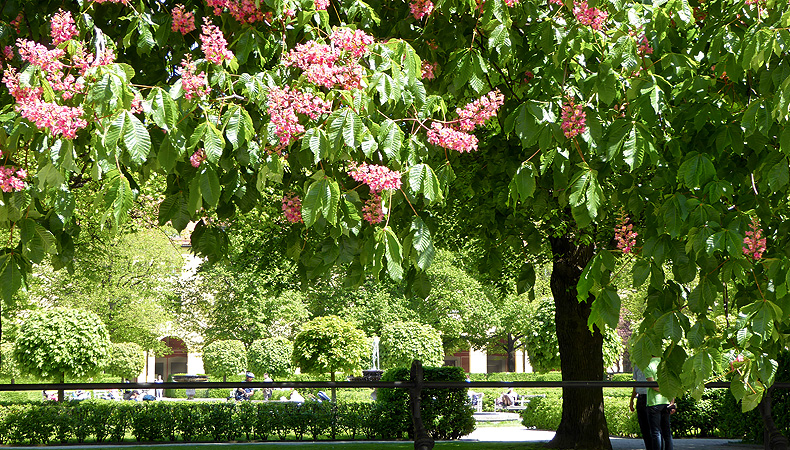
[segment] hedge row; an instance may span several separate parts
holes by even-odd
[[[390,410],[387,404],[377,403],[346,404],[334,405],[329,403],[307,402],[300,405],[288,402],[119,402],[100,400],[87,400],[80,402],[52,402],[19,404],[0,406],[0,443],[7,445],[32,445],[75,442],[122,443],[129,434],[141,442],[267,440],[286,440],[351,439],[404,438],[404,433],[397,434],[385,419],[401,413]]]
[[[732,439],[742,439],[753,442],[762,442],[762,421],[757,410],[741,413],[741,408],[728,389],[707,389],[700,400],[695,400],[689,396],[684,396],[677,401],[679,411],[671,417],[673,434],[675,438],[698,437],[714,437]],[[544,398],[535,398],[530,401],[528,408],[521,412],[522,422],[525,426],[552,430],[557,429],[561,419],[562,401],[561,392],[554,395],[548,395]],[[604,400],[605,412],[610,435],[635,437],[640,434],[636,414],[631,412],[629,408],[630,397],[613,397],[605,396]],[[773,417],[784,434],[790,433],[790,404],[787,400],[790,396],[790,392],[776,390],[774,394]]]

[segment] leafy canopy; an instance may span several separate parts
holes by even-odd
[[[105,326],[95,314],[79,309],[53,308],[32,312],[23,322],[19,329],[13,355],[22,372],[41,378],[62,382],[66,376],[79,378],[95,374],[102,368],[110,354],[110,342]]]

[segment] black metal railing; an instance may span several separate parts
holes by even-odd
[[[416,450],[432,450],[434,443],[422,421],[420,407],[420,397],[422,389],[443,388],[583,388],[613,388],[658,387],[658,382],[616,381],[470,381],[466,382],[434,381],[424,381],[422,365],[414,360],[409,381],[283,381],[261,382],[171,382],[155,383],[151,382],[119,383],[52,383],[0,384],[0,391],[76,390],[129,389],[201,389],[249,387],[258,389],[305,388],[329,389],[384,388],[409,389],[410,400]],[[730,382],[713,382],[704,384],[706,388],[730,388]],[[773,388],[790,389],[790,383],[774,383]]]

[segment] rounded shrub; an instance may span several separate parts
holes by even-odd
[[[219,340],[206,345],[203,350],[203,358],[204,370],[210,375],[224,378],[230,375],[234,375],[247,370],[247,354],[243,343],[238,340]]]
[[[419,359],[424,366],[443,366],[443,348],[441,334],[431,326],[415,322],[397,322],[384,325],[380,342],[381,369],[410,366],[414,359]]]
[[[13,354],[22,372],[44,379],[52,379],[56,381],[64,381],[66,376],[78,378],[94,375],[103,367],[110,351],[110,340],[105,326],[94,313],[78,309],[53,308],[35,311],[20,325]]]
[[[281,377],[289,375],[293,373],[292,359],[293,351],[293,343],[286,338],[277,336],[272,338],[257,340],[252,343],[247,353],[248,364],[248,368],[252,371],[257,374],[269,373],[272,377]]]
[[[135,343],[127,343],[111,343],[110,348],[110,357],[104,368],[106,373],[126,379],[138,378],[145,366],[145,354],[141,346]]]

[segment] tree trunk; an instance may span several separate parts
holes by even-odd
[[[770,387],[765,393],[757,408],[762,416],[764,427],[764,448],[767,450],[788,450],[788,440],[777,427],[772,416],[772,394],[773,387]]]
[[[507,341],[506,345],[507,345],[506,351],[507,357],[507,372],[516,372],[515,365],[515,341],[512,334],[508,333],[507,336]]]
[[[58,400],[59,402],[63,402],[65,397],[65,393],[63,389],[62,388],[58,390]],[[59,383],[61,383],[61,384],[65,383],[65,375],[66,374],[62,373],[59,378]]]
[[[336,389],[334,385],[333,385],[331,389],[331,402],[336,405]],[[335,373],[333,370],[331,373],[331,380],[334,384],[335,380]]]
[[[591,308],[592,296],[584,303],[578,303],[576,285],[585,266],[593,256],[594,250],[593,246],[580,246],[570,237],[565,236],[557,238],[549,238],[553,253],[553,267],[550,284],[556,307],[555,318],[561,361],[562,381],[602,381],[604,372],[602,350],[603,337],[600,331],[590,332],[587,323]],[[604,413],[602,388],[575,388],[563,387],[563,404],[561,421],[554,438],[546,445],[550,448],[612,450],[608,429]]]

